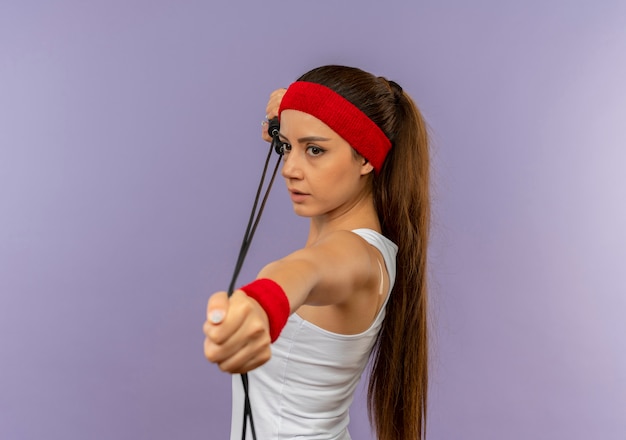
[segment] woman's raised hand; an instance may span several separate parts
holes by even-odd
[[[205,357],[210,361],[218,365],[221,370],[226,372],[243,374],[267,362],[271,358],[269,323],[266,313],[256,300],[252,299],[241,290],[236,290],[229,299],[226,292],[217,292],[210,297],[207,307],[207,319],[204,324],[203,329],[205,335],[204,348]]]
[[[266,120],[270,120],[278,116],[278,112],[282,98],[284,95],[287,89],[281,88],[272,92],[268,101],[266,108]],[[262,138],[266,141],[271,143],[272,139],[267,132],[268,124],[264,123],[263,125]]]

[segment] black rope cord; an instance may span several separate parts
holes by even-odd
[[[254,235],[258,225],[278,169],[282,155],[282,145],[278,138],[278,123],[276,119],[269,122],[268,132],[272,137],[272,142],[266,158],[263,170],[247,226],[244,235],[237,260],[228,290],[228,297],[232,295],[236,281],[240,272]],[[249,382],[247,372],[241,375],[244,392],[244,412],[242,432],[242,440],[246,439],[247,426],[249,421],[253,440],[257,440],[249,396]],[[265,181],[270,160],[272,153],[274,149],[280,156],[277,161],[270,179],[265,190],[260,206],[258,204]]]

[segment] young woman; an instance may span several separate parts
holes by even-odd
[[[340,66],[323,66],[307,73],[289,87],[272,93],[267,108],[267,118],[279,116],[284,159],[282,172],[296,214],[310,218],[309,236],[303,248],[264,267],[253,282],[236,291],[229,299],[224,291],[216,293],[208,300],[204,355],[227,373],[250,373],[250,397],[258,439],[348,439],[348,411],[354,390],[371,356],[372,368],[369,383],[369,409],[379,440],[403,440],[423,438],[425,433],[428,352],[426,279],[429,226],[429,151],[426,125],[414,103],[398,84],[357,69]],[[233,381],[233,404],[232,439],[240,439],[243,416],[243,392],[240,380]]]

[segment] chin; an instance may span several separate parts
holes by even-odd
[[[300,217],[309,218],[311,218],[320,215],[320,213],[308,207],[296,204],[293,205],[293,210],[296,215]]]
[[[313,216],[309,214],[306,209],[302,209],[302,208],[294,204],[293,209],[294,212],[297,216],[302,217],[309,218]]]

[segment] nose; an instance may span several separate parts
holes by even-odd
[[[283,164],[281,174],[284,178],[289,179],[302,179],[303,175],[302,165],[295,152],[288,152],[283,157]]]

